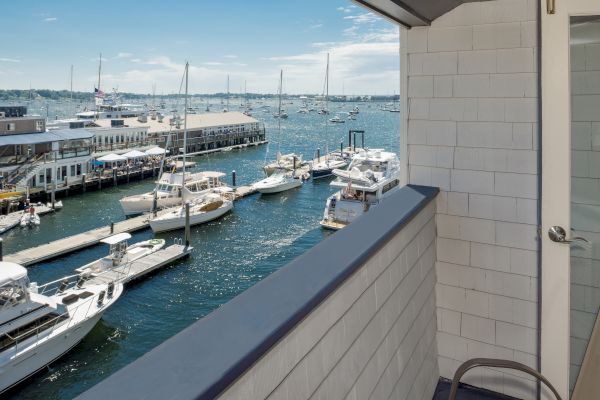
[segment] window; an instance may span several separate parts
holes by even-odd
[[[7,123],[6,130],[9,131],[15,131],[16,127],[15,128],[15,123]]]
[[[82,171],[82,164],[77,164],[76,168],[77,174],[77,176],[81,175]]]
[[[45,177],[44,173],[43,173],[39,175],[39,179],[38,180],[40,184],[43,184],[45,179]]]
[[[70,168],[70,176],[75,176],[75,165],[71,165]]]
[[[44,131],[44,121],[40,120],[37,120],[36,123],[36,131],[40,132],[43,131]]]

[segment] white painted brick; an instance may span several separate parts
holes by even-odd
[[[469,147],[504,148],[511,148],[513,135],[511,124],[500,122],[457,122],[457,142],[458,146]]]
[[[505,99],[505,121],[510,122],[537,122],[537,109],[538,103],[536,98],[528,98],[518,99]]]
[[[408,60],[410,76],[423,75],[452,75],[457,73],[457,64],[458,56],[456,52],[438,52],[436,53],[422,53],[410,54]]]
[[[452,97],[453,93],[453,76],[434,76],[434,97]]]
[[[537,47],[537,25],[536,21],[526,21],[521,23],[521,47]]]
[[[537,74],[533,73],[504,73],[502,74],[492,74],[490,77],[490,97],[502,97],[506,98],[519,97],[535,97],[537,93]]]
[[[513,299],[513,322],[517,324],[522,325],[534,329],[537,327],[537,304],[532,301],[528,301],[517,299]]]
[[[590,177],[590,168],[589,151],[571,151],[571,177]]]
[[[431,185],[445,191],[449,191],[451,183],[450,182],[450,169],[440,168],[431,168]]]
[[[529,224],[537,224],[537,201],[530,199],[517,199],[517,219],[521,222]]]
[[[579,95],[575,96],[572,96],[572,108],[571,106],[572,114],[572,121],[597,121],[600,117],[597,112],[598,108],[598,104],[600,104],[600,95]]]
[[[509,197],[491,196],[487,195],[469,194],[469,215],[478,218],[485,218],[500,221],[517,221],[517,202],[515,198]]]
[[[427,97],[425,98],[433,97],[433,76],[411,76],[408,80],[408,96],[412,98],[417,97]]]
[[[579,44],[577,45],[571,45],[569,53],[570,55],[570,65],[571,71],[582,71],[586,69],[585,62],[586,57],[585,50],[585,44]]]
[[[465,216],[469,215],[469,204],[468,193],[451,192],[447,192],[447,213],[451,215],[456,215]]]
[[[485,318],[474,316],[467,314],[463,314],[461,322],[461,336],[486,343],[494,344],[496,339],[495,336],[495,321]]]
[[[505,103],[504,99],[485,98],[483,99],[477,99],[477,121],[505,121]]]
[[[503,246],[511,247],[529,250],[537,250],[537,230],[535,225],[521,224],[517,223],[503,222],[498,221],[496,224],[496,243]]]
[[[473,26],[473,49],[491,49],[512,48],[520,46],[520,32],[521,28],[520,23],[504,23],[500,24],[480,25]]]
[[[498,50],[498,56],[497,60],[498,64],[498,73],[504,73],[531,72],[535,72],[534,64],[535,64],[533,48],[516,48],[514,49],[504,49]]]
[[[497,72],[497,58],[495,50],[479,50],[475,51],[458,52],[458,74],[469,74],[492,73]]]
[[[466,290],[466,294],[465,313],[485,318],[489,318],[489,294],[484,292],[472,290]]]
[[[444,191],[440,191],[440,192],[436,198],[436,213],[440,213],[444,214],[448,213],[448,200],[447,202],[448,194],[449,192]]]
[[[409,101],[409,118],[414,119],[421,119],[425,120],[429,118],[429,100],[424,99],[411,98]]]
[[[493,245],[477,243],[471,243],[470,252],[471,256],[470,261],[470,265],[477,267],[499,271],[505,271],[507,272],[511,270],[511,266],[510,249],[506,247],[502,247]]]
[[[472,74],[470,75],[458,75],[454,76],[453,87],[453,93],[454,97],[491,97],[490,86],[490,74]]]
[[[436,286],[436,300],[439,305],[445,308],[456,311],[463,311],[465,307],[466,301],[466,289],[446,285],[439,283]]]
[[[481,6],[477,3],[464,3],[444,14],[433,21],[432,22],[432,26],[437,27],[471,25],[481,23]]]
[[[407,30],[407,53],[427,52],[427,47],[428,27],[414,27],[414,28]]]
[[[533,277],[537,277],[537,252],[535,251],[512,248],[510,251],[510,271],[517,274],[525,275]]]
[[[571,145],[573,150],[592,150],[592,126],[591,122],[585,121],[587,122],[571,122]]]
[[[536,331],[533,329],[513,324],[497,321],[496,324],[496,340],[498,345],[522,351],[531,354],[535,354],[536,350]]]
[[[428,52],[465,50],[471,50],[473,47],[473,27],[469,26],[464,27],[436,28],[429,28],[428,45]]]
[[[586,70],[590,71],[591,70],[600,70],[600,46],[596,43],[592,43],[590,44],[586,44],[585,48],[586,50]]]
[[[490,194],[494,193],[494,174],[490,172],[462,170],[451,170],[451,187],[452,191],[473,193]]]
[[[600,71],[571,71],[571,95],[590,94],[600,94],[600,84],[597,82],[600,77]]]
[[[409,162],[411,165],[430,166],[436,166],[436,148],[433,146],[413,145],[409,145],[408,151],[409,157]]]
[[[503,321],[508,322],[513,322],[513,298],[497,295],[490,295],[489,299],[490,317],[491,319]]]
[[[436,241],[438,260],[456,264],[469,265],[470,249],[469,242],[443,238],[438,238]]]
[[[477,101],[474,99],[452,98],[435,98],[430,100],[429,118],[432,120],[459,121],[472,121],[477,119]]]
[[[459,336],[454,335],[443,332],[438,332],[436,336],[437,340],[438,351],[441,356],[448,357],[454,359],[462,360],[466,358],[467,352],[467,345],[466,341]]]
[[[446,146],[456,146],[456,122],[448,121],[437,121],[415,120],[409,120],[409,144],[424,144]]]
[[[512,147],[515,149],[533,149],[533,124],[529,123],[512,123],[513,131],[513,143]]]
[[[507,172],[525,173],[532,174],[537,174],[537,152],[528,150],[508,150],[508,157]]]
[[[475,268],[454,264],[442,262],[436,262],[436,273],[439,283],[450,286],[479,291],[485,291],[487,287],[485,272],[485,270],[479,268]]]
[[[438,308],[436,312],[437,312],[438,324],[438,329],[443,332],[449,333],[455,335],[460,335],[461,313],[454,311],[441,308]]]
[[[533,301],[536,295],[532,282],[532,278],[525,276],[491,270],[486,271],[486,292],[503,296]]]
[[[523,0],[505,0],[501,1],[495,1],[481,4],[481,23],[498,23],[520,21],[524,21],[531,17],[527,1]]]
[[[506,173],[496,172],[495,176],[494,193],[498,195],[505,196],[528,198],[533,199],[537,198],[537,176],[532,174],[526,174]]]

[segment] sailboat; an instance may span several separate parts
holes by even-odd
[[[296,176],[295,165],[295,157],[293,160],[294,168],[291,172],[284,166],[277,167],[271,176],[269,176],[253,185],[254,189],[263,194],[269,194],[282,192],[302,185],[302,180]],[[281,70],[280,74],[279,97],[279,103],[278,108],[281,112],[282,83],[283,81],[283,71]],[[278,143],[278,147],[280,146],[281,138],[281,118],[278,118],[278,134],[279,138]],[[277,150],[278,158],[279,160],[280,154]]]
[[[347,161],[343,158],[342,154],[336,156],[329,154],[328,141],[329,143],[328,126],[329,119],[325,116],[325,158],[317,160],[317,163],[313,164],[311,170],[311,175],[313,179],[317,179],[331,176],[334,169],[339,169],[343,168],[347,165]],[[328,100],[329,92],[328,94],[329,82],[329,52],[327,55],[327,62],[325,84],[326,89],[325,98],[325,109],[328,109]]]
[[[150,227],[155,232],[160,232],[184,228],[186,224],[186,199],[189,199],[189,222],[190,226],[207,222],[220,217],[231,210],[233,207],[233,200],[227,198],[225,193],[215,189],[215,192],[211,192],[201,196],[190,199],[190,191],[184,186],[182,189],[182,202],[181,206],[174,207],[157,214],[157,215],[149,220]],[[186,62],[185,71],[185,93],[184,124],[183,163],[182,172],[184,183],[186,173],[185,169],[187,152],[187,119],[188,97],[189,63]]]

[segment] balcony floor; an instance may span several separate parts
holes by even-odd
[[[463,384],[460,384],[458,393],[457,400],[517,400],[516,398],[491,391]],[[432,400],[447,400],[450,393],[451,382],[441,378],[437,386]]]

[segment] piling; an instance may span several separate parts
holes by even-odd
[[[236,187],[236,171],[234,170],[232,170],[232,186],[235,187]]]
[[[4,239],[0,238],[0,261],[3,261],[3,240]]]
[[[86,193],[86,174],[82,174],[81,176],[81,180],[82,192]]]
[[[128,163],[126,171],[127,173],[127,183],[130,183],[130,166]]]
[[[320,148],[317,148],[317,161],[320,162]]]
[[[54,209],[55,209],[55,201],[56,195],[55,197],[56,189],[56,184],[53,180],[52,184],[51,199],[51,208]]]
[[[344,157],[343,156],[343,141],[340,141],[340,156]]]
[[[110,233],[113,234],[114,232],[114,222],[111,222],[110,227]]]
[[[190,213],[189,206],[190,208],[189,202],[186,202],[185,207],[185,244],[186,248],[189,247],[190,233]]]
[[[350,129],[348,136],[348,147],[351,148],[352,148],[352,132]]]
[[[116,186],[117,186],[117,169],[115,168],[113,168],[113,185]]]

